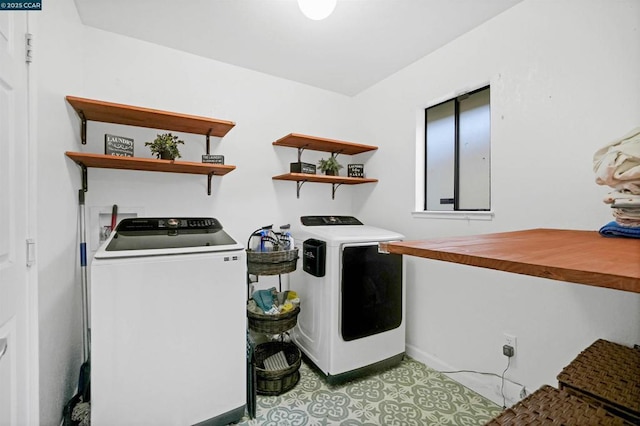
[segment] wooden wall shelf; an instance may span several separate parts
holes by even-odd
[[[226,165],[168,160],[133,157],[123,157],[100,154],[73,152],[68,151],[64,154],[80,165],[83,170],[83,188],[86,192],[87,186],[86,169],[90,167],[97,168],[146,171],[208,175],[208,195],[211,195],[211,179],[214,175],[223,176],[237,168],[232,165]]]
[[[234,122],[211,118],[177,113],[128,105],[70,96],[66,96],[66,100],[74,109],[81,120],[81,143],[86,144],[87,120],[141,127],[206,135],[206,154],[210,152],[210,136],[223,137],[235,126]],[[121,169],[190,174],[208,175],[208,195],[211,195],[211,180],[214,175],[224,175],[234,170],[236,166],[134,157],[123,157],[97,154],[74,152],[66,152],[67,156],[75,161],[82,168],[82,189],[87,192],[87,168],[92,167],[98,168]]]
[[[177,113],[140,107],[70,96],[66,96],[66,100],[70,103],[82,120],[94,121],[182,132],[219,137],[223,137],[235,126],[234,122],[205,117]]]
[[[168,160],[146,158],[134,157],[123,157],[100,154],[95,154],[75,152],[66,152],[65,154],[81,166],[98,168],[117,169],[164,172],[188,174],[213,175],[217,175],[221,176],[233,171],[236,167],[232,165],[226,165]]]
[[[345,184],[349,185],[378,182],[378,179],[364,178],[359,178],[339,176],[330,176],[318,174],[288,173],[272,177],[273,180],[300,181],[322,183]]]
[[[328,152],[335,154],[353,155],[370,151],[377,150],[379,147],[330,139],[292,133],[272,143],[275,146],[280,146]]]
[[[273,145],[293,148],[297,148],[298,152],[298,162],[301,162],[301,154],[305,149],[318,151],[329,152],[333,157],[339,154],[352,155],[377,150],[376,146],[367,145],[350,142],[292,133],[291,133],[273,142]],[[332,199],[334,199],[336,190],[341,184],[351,185],[367,183],[376,183],[378,179],[348,177],[340,176],[330,176],[321,174],[287,173],[282,175],[272,176],[273,180],[295,181],[297,184],[297,196],[299,199],[301,186],[307,182],[324,183],[332,185]]]

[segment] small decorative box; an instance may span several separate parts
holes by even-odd
[[[290,172],[293,173],[316,174],[316,167],[314,164],[302,162],[298,162],[294,163],[290,163]]]
[[[224,156],[222,155],[215,155],[206,154],[202,155],[202,161],[203,163],[224,164]]]

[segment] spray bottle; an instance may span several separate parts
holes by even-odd
[[[294,240],[292,236],[289,231],[290,227],[290,224],[288,224],[280,226],[281,241],[282,239],[284,251],[285,250],[290,250],[294,249]]]

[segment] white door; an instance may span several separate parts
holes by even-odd
[[[1,11],[0,16],[0,355],[0,426],[36,424],[36,419],[30,419],[29,385],[30,381],[28,364],[31,358],[29,350],[29,316],[27,250],[27,188],[28,184],[27,137],[27,68],[25,60],[25,38],[27,23],[27,12]]]

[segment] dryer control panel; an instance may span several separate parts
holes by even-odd
[[[364,225],[359,220],[352,216],[301,216],[301,223],[306,226],[320,226],[343,225]]]

